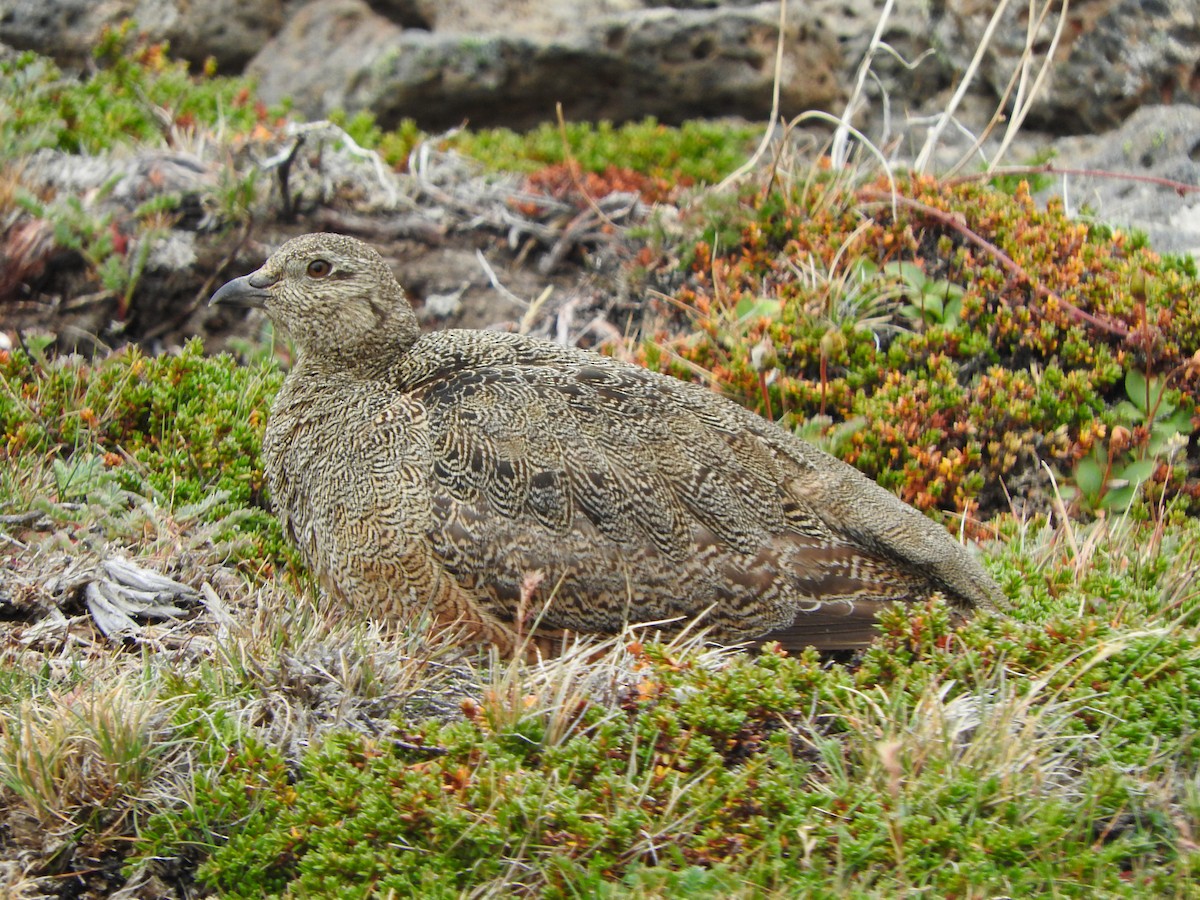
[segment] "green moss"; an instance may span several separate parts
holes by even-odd
[[[758,127],[694,121],[676,127],[664,126],[652,118],[616,126],[608,122],[565,124],[566,150],[559,126],[548,122],[524,134],[505,129],[490,129],[461,133],[451,140],[451,145],[493,169],[511,171],[530,171],[566,161],[565,151],[585,170],[599,173],[614,165],[657,178],[665,178],[685,183],[718,181],[738,167],[762,131]]]
[[[617,125],[605,121],[566,123],[562,131],[555,123],[545,123],[524,133],[502,128],[457,131],[439,140],[443,146],[478,160],[489,170],[531,173],[572,160],[585,172],[601,174],[614,167],[676,184],[714,183],[738,167],[762,132],[757,126],[691,121],[674,128],[649,119]],[[408,119],[393,130],[384,132],[369,112],[359,112],[351,116],[337,110],[329,117],[361,145],[378,151],[390,165],[404,166],[413,147],[421,140],[430,138]]]
[[[290,558],[275,519],[267,513],[260,450],[269,405],[283,375],[270,361],[253,368],[239,366],[231,357],[205,357],[200,341],[192,341],[177,356],[145,357],[133,346],[91,364],[79,358],[34,358],[21,351],[0,355],[0,464],[17,467],[32,460],[54,459],[63,475],[47,502],[56,503],[69,499],[65,492],[82,490],[99,479],[140,496],[150,494],[172,509],[202,504],[210,521],[228,521],[230,537],[250,542],[238,552],[274,562]],[[83,488],[73,474],[90,473]]]
[[[213,76],[209,71],[193,77],[184,63],[168,60],[164,45],[138,45],[133,24],[128,22],[120,28],[107,31],[95,51],[98,68],[83,80],[66,77],[51,61],[28,51],[0,64],[0,133],[7,156],[19,156],[46,147],[74,153],[98,153],[118,145],[164,146],[168,127],[220,126],[230,132],[246,132],[263,119],[283,113],[257,106],[246,79]],[[164,112],[171,122],[163,123]]]

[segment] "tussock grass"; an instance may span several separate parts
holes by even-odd
[[[67,832],[81,825],[99,832],[121,830],[129,813],[159,769],[165,766],[177,748],[164,728],[164,713],[148,684],[135,685],[120,677],[111,683],[81,683],[69,692],[25,700],[12,710],[12,717],[0,724],[0,784],[26,804],[48,830]]]

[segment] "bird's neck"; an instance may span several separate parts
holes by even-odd
[[[307,352],[300,347],[296,365],[309,371],[329,375],[337,375],[368,380],[390,380],[390,375],[401,363],[416,340],[416,336],[380,333],[345,347],[325,348],[319,353]]]
[[[302,361],[308,370],[325,374],[378,379],[397,367],[417,340],[420,334],[416,317],[406,305],[380,303],[367,308],[370,313],[343,320],[339,326],[314,327],[294,336],[299,354],[298,364]]]

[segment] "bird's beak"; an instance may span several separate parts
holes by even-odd
[[[266,273],[260,269],[254,273],[231,280],[216,291],[209,301],[209,305],[222,305],[261,308],[265,306],[270,296],[267,290],[277,282],[277,277]]]

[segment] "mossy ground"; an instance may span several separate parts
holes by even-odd
[[[92,359],[54,355],[35,335],[0,356],[0,510],[4,559],[0,745],[8,889],[103,896],[129,877],[152,896],[205,892],[234,897],[573,896],[1193,896],[1200,871],[1200,560],[1196,270],[1191,261],[1159,257],[1132,236],[1077,223],[1033,203],[1022,186],[900,178],[895,185],[823,171],[819,163],[685,198],[660,183],[713,182],[731,169],[748,133],[640,124],[625,130],[571,126],[567,134],[593,182],[551,155],[559,132],[457,137],[495,166],[517,165],[548,191],[601,193],[607,183],[685,204],[671,228],[647,226],[628,281],[671,286],[656,324],[628,346],[648,365],[702,380],[821,442],[912,501],[983,539],[982,556],[1011,605],[954,631],[937,601],[886,614],[875,646],[852,660],[717,653],[693,641],[662,648],[635,635],[535,668],[461,657],[414,632],[396,640],[323,609],[267,507],[259,453],[265,418],[283,370],[268,350],[250,364],[205,354],[199,341],[157,358],[132,347]],[[217,584],[232,613],[116,641],[98,634],[77,597],[55,593],[46,575],[69,560],[121,551],[196,583]],[[148,94],[205,124],[215,106],[183,99],[193,91],[226,92],[245,117],[223,120],[231,131],[273,127],[242,85],[193,79],[155,53],[113,72],[118,84],[167,77],[180,92]],[[65,102],[62,84],[24,126],[31,136],[54,133],[46,123],[111,107]],[[411,128],[388,137],[362,119],[348,128],[364,146],[401,146]],[[95,144],[117,140],[92,121]]]

